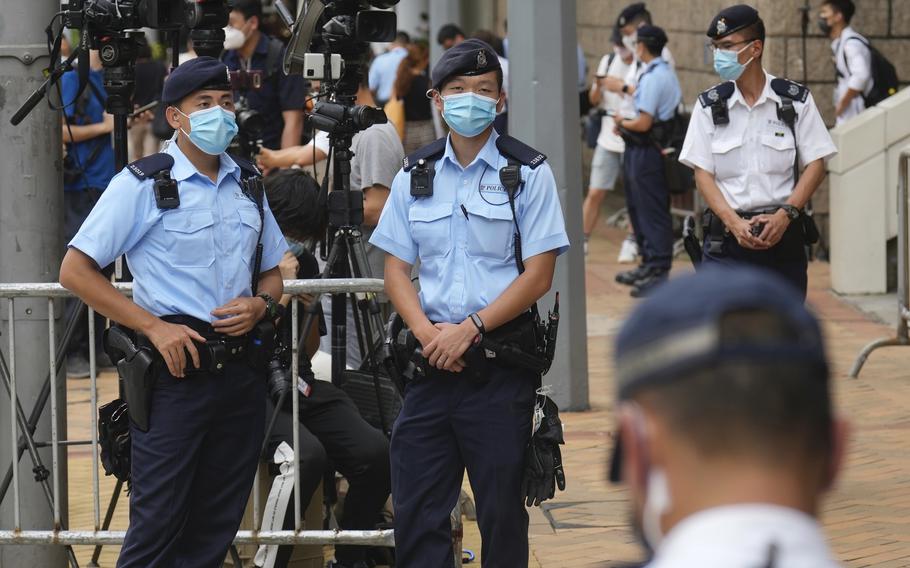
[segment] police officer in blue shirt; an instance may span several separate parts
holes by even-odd
[[[550,288],[557,256],[569,248],[554,178],[544,156],[512,138],[497,135],[491,124],[503,103],[501,67],[492,47],[471,38],[446,51],[432,72],[433,100],[451,130],[449,135],[407,157],[392,186],[390,196],[370,243],[386,251],[385,279],[388,296],[422,348],[421,373],[406,387],[403,407],[393,430],[391,453],[397,565],[403,568],[452,566],[450,514],[458,497],[466,468],[475,492],[484,566],[526,567],[528,556],[528,516],[521,499],[523,453],[529,440],[534,396],[540,375],[497,362],[469,348],[486,334],[527,325],[529,310]],[[411,283],[411,268],[419,258],[420,293]]]
[[[288,248],[266,203],[248,191],[259,174],[251,164],[240,163],[224,153],[236,130],[227,66],[215,59],[201,56],[178,67],[167,77],[162,96],[168,121],[177,133],[164,152],[137,161],[116,175],[71,243],[60,270],[60,282],[99,312],[136,332],[137,343],[151,348],[160,362],[150,404],[147,430],[132,421],[130,524],[117,566],[121,567],[180,566],[219,567],[238,528],[253,479],[264,428],[265,374],[250,366],[247,334],[268,314],[272,317],[283,289],[278,263]],[[98,269],[125,253],[134,276],[133,300],[119,294]],[[250,297],[258,242],[262,244],[259,296]]]
[[[671,266],[673,246],[672,223],[669,207],[669,196],[660,144],[660,132],[674,117],[682,96],[678,80],[674,72],[660,54],[669,40],[662,29],[652,25],[643,25],[637,29],[636,55],[645,65],[634,95],[635,108],[638,114],[636,118],[629,119],[617,114],[615,122],[626,143],[624,167],[628,211],[643,262],[637,269],[617,274],[616,281],[633,287],[632,296],[637,297],[647,294],[653,287],[666,279]]]

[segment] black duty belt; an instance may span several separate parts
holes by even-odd
[[[211,324],[190,316],[180,315],[170,315],[161,317],[162,320],[173,324],[184,325],[194,330],[207,340],[203,343],[194,340],[200,359],[200,368],[192,368],[192,360],[187,352],[187,358],[188,364],[187,373],[219,373],[223,371],[226,364],[230,362],[247,361],[249,341],[248,335],[238,336],[229,336],[215,331]],[[158,359],[163,359],[148,337],[140,333],[137,333],[137,346],[150,348]]]

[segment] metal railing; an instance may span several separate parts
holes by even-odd
[[[5,298],[8,309],[9,364],[0,366],[10,397],[10,425],[13,514],[14,527],[0,527],[0,545],[100,545],[122,544],[125,531],[107,530],[117,493],[102,525],[99,476],[97,369],[94,349],[90,349],[91,440],[61,440],[58,425],[59,411],[57,393],[59,362],[55,316],[55,299],[73,297],[72,293],[55,283],[0,284],[0,302]],[[17,395],[17,370],[14,302],[19,298],[46,298],[48,303],[48,336],[51,430],[51,443],[35,442],[29,432],[22,432],[22,426],[29,423]],[[238,531],[234,543],[239,544],[285,544],[289,545],[332,544],[394,546],[393,530],[303,530],[302,523],[299,467],[294,463],[294,530],[253,531]],[[60,492],[60,447],[91,444],[91,455],[92,467],[93,530],[67,530],[62,522]],[[292,334],[292,369],[298,369],[299,301],[297,294],[353,293],[380,292],[384,289],[382,279],[352,279],[287,280],[284,284],[284,292],[293,296],[291,308]],[[26,449],[29,453],[36,469],[36,480],[42,483],[53,514],[53,530],[23,530],[21,520],[19,461]],[[51,449],[51,483],[38,479],[38,469],[44,469],[36,449],[48,445]],[[252,489],[253,527],[261,528],[259,478],[258,471]],[[95,346],[95,313],[90,307],[87,311],[89,331],[89,345]],[[292,421],[298,425],[300,410],[298,396],[292,398]],[[294,455],[298,456],[299,428],[292,428]],[[115,288],[128,296],[132,294],[132,284],[118,283]],[[33,423],[42,412],[44,402],[39,400],[31,414]],[[70,564],[75,565],[75,557],[69,548]]]
[[[910,146],[902,150],[899,161],[898,204],[897,208],[898,214],[898,307],[897,328],[895,337],[878,339],[864,347],[856,359],[850,372],[850,377],[857,378],[864,364],[872,352],[879,348],[889,346],[905,346],[910,345],[910,334],[908,334],[908,323],[910,323],[910,265],[908,257],[910,253],[910,215],[908,215],[908,198],[910,194],[908,190],[908,163],[910,163]]]

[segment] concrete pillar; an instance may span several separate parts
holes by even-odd
[[[441,56],[443,51],[442,47],[437,44],[436,37],[439,30],[444,24],[453,23],[462,26],[462,13],[461,2],[458,0],[429,0],[429,20],[430,24],[429,31],[430,55],[431,68]]]
[[[5,143],[0,162],[0,282],[49,282],[57,280],[63,245],[61,241],[62,214],[61,135],[59,114],[42,101],[18,127],[11,126],[10,119],[19,106],[44,80],[41,69],[49,65],[44,30],[59,8],[59,2],[22,2],[18,0],[0,0],[0,127]],[[15,305],[16,361],[18,395],[26,414],[30,413],[48,370],[48,312],[46,299],[20,299]],[[18,467],[22,529],[53,529],[53,516],[40,485],[34,481],[30,459],[25,454]],[[66,566],[64,548],[59,546],[16,546],[0,547],[0,566],[12,568]],[[16,448],[11,448],[9,399],[4,392],[0,400],[0,471],[6,472]],[[11,487],[0,508],[0,528],[13,529],[13,492]],[[8,358],[9,347],[7,306],[5,299],[0,307],[0,348]],[[62,376],[58,382],[57,401],[62,412],[58,425],[61,439],[65,439],[65,381]],[[65,523],[66,504],[66,449],[60,455],[61,514]],[[35,436],[40,440],[50,440],[51,415],[48,408],[43,414]],[[50,470],[51,448],[43,448],[39,453]],[[62,314],[62,304],[57,304],[56,314]]]
[[[508,17],[510,64],[510,90],[514,95],[509,98],[510,134],[546,154],[555,176],[572,246],[568,252],[560,257],[551,293],[539,304],[543,310],[549,309],[555,292],[560,291],[562,317],[556,360],[544,383],[553,385],[558,390],[554,398],[562,409],[581,410],[588,408],[586,312],[581,204],[581,157],[577,84],[576,3],[548,0],[508,0]]]
[[[429,3],[428,0],[400,0],[395,9],[397,17],[397,29],[408,33],[414,39],[418,39],[425,36],[428,31]],[[425,14],[427,19],[423,18]]]

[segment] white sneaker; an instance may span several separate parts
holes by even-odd
[[[622,264],[627,264],[634,263],[638,255],[638,247],[636,241],[630,238],[626,238],[623,242],[621,248],[617,261]]]

